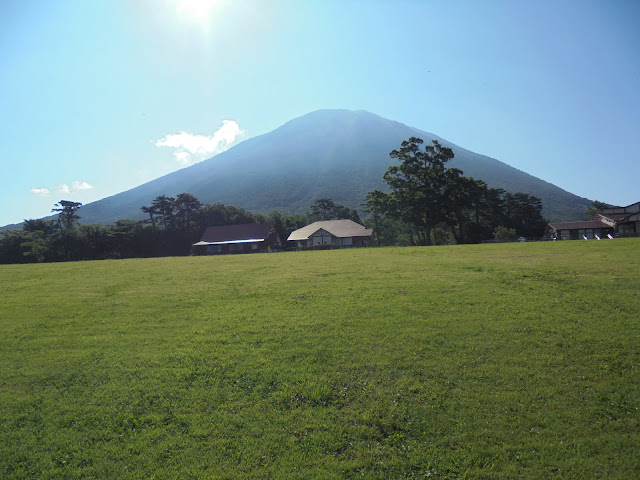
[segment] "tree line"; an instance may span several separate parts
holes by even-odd
[[[192,245],[200,239],[205,229],[210,226],[271,222],[284,245],[289,234],[313,221],[337,218],[348,218],[360,222],[357,211],[335,203],[330,199],[320,199],[314,202],[307,214],[283,214],[275,210],[267,215],[252,213],[238,207],[219,203],[203,204],[192,194],[182,193],[174,197],[163,195],[157,197],[149,204],[140,208],[149,217],[140,221],[122,219],[111,225],[80,223],[82,203],[64,200],[56,204],[51,211],[58,214],[54,220],[36,219],[24,220],[21,230],[11,230],[0,233],[0,263],[27,263],[174,256],[188,255],[192,253]]]
[[[402,143],[400,149],[391,151],[390,156],[398,160],[398,164],[391,165],[382,177],[389,191],[374,190],[368,193],[364,206],[369,215],[368,224],[373,227],[377,244],[402,243],[414,245],[428,245],[450,243],[477,243],[492,239],[500,241],[514,240],[518,237],[543,237],[547,222],[542,215],[542,203],[539,197],[523,193],[510,193],[498,188],[490,188],[482,181],[463,176],[462,170],[446,167],[447,163],[455,157],[453,151],[434,140],[423,148],[423,139],[412,137]]]
[[[316,199],[306,214],[287,215],[274,211],[267,215],[251,213],[241,208],[220,203],[203,204],[191,193],[181,193],[174,197],[163,195],[157,197],[148,205],[140,206],[147,218],[140,221],[122,219],[110,225],[80,223],[81,203],[63,200],[56,204],[52,211],[58,215],[54,220],[37,219],[25,220],[22,229],[3,232],[0,236],[0,263],[22,263],[188,255],[192,253],[192,244],[198,241],[208,226],[271,222],[284,245],[291,232],[314,221],[337,219],[350,219],[374,229],[376,245],[427,245],[457,243],[477,243],[487,240],[514,240],[519,236],[541,238],[548,222],[542,217],[542,204],[540,198],[523,193],[510,193],[498,188],[490,188],[484,182],[463,176],[462,170],[445,166],[454,156],[453,151],[434,140],[423,148],[421,139],[412,136],[389,154],[399,162],[388,168],[383,177],[389,191],[374,190],[368,193],[361,210],[368,216],[362,221],[357,210],[337,204],[330,198]]]
[[[0,263],[24,263],[157,257],[188,255],[192,253],[192,244],[198,241],[208,226],[250,223],[273,222],[284,241],[291,231],[306,225],[307,215],[284,215],[275,211],[267,215],[255,214],[238,207],[219,203],[203,204],[190,193],[182,193],[174,197],[162,195],[140,209],[149,217],[140,221],[125,219],[119,220],[111,225],[81,223],[81,203],[63,200],[56,204],[53,210],[58,215],[54,220],[36,219],[23,221],[22,230],[10,230],[0,233]]]

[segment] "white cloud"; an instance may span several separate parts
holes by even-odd
[[[38,188],[40,187],[32,187],[30,190],[31,193],[38,196],[43,197],[48,197],[52,194],[48,188],[44,187]]]
[[[95,188],[86,181],[75,181],[70,184],[72,185],[66,184],[61,184],[56,187],[56,191],[61,194],[74,194],[83,191],[89,190]]]
[[[242,137],[245,133],[234,120],[224,120],[223,125],[210,136],[202,135],[196,135],[185,132],[181,132],[177,134],[170,134],[159,140],[154,144],[158,147],[169,147],[174,149],[173,153],[177,161],[183,164],[187,165],[198,162],[227,150]]]
[[[73,181],[71,189],[73,192],[78,191],[89,190],[95,188],[87,182],[85,181]]]
[[[55,187],[56,194],[62,194],[66,195],[73,194],[93,189],[94,187],[86,181],[74,181],[70,184],[61,184]],[[49,188],[45,187],[32,187],[30,190],[31,193],[37,196],[47,198],[51,196],[52,192]]]

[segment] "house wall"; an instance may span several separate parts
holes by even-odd
[[[319,229],[318,231],[311,235],[307,241],[307,246],[314,246],[331,245],[335,245],[334,241],[335,237],[331,234],[323,229]]]
[[[632,234],[640,233],[640,221],[629,221],[622,224],[618,225],[618,233],[625,235]],[[636,217],[638,216],[633,216]]]
[[[589,239],[595,239],[597,234],[601,238],[606,237],[608,233],[613,233],[613,228],[591,228],[589,229],[560,229],[555,232],[555,238],[558,240],[583,240],[585,235]]]
[[[252,253],[276,251],[282,251],[282,246],[279,235],[276,232],[272,225],[267,237],[264,241],[233,243],[224,243],[205,245],[198,245],[194,246],[194,253],[198,255],[215,255],[224,254],[247,253]],[[254,238],[259,239],[264,234],[260,232],[260,236]],[[204,240],[204,235],[202,242],[209,241],[215,240]],[[238,238],[237,241],[239,241],[243,238]]]
[[[370,237],[354,237],[354,246],[364,247],[368,247],[372,245],[372,238]]]
[[[635,203],[626,207],[615,207],[603,209],[601,213],[608,214],[635,213],[640,212],[640,202]]]
[[[214,245],[198,246],[196,252],[197,255],[219,255],[230,254],[253,253],[263,253],[280,250],[280,246],[279,242],[271,241],[268,239],[262,242],[239,243],[233,244],[224,244]]]
[[[620,222],[615,222],[610,220],[605,217],[599,216],[599,218],[602,222],[615,227],[617,233],[624,235],[640,233],[640,213],[635,213],[637,214],[631,216]],[[640,204],[636,204],[626,208],[627,210],[633,207],[640,206]],[[619,212],[622,213],[629,213],[629,211],[625,212]]]
[[[597,215],[597,218],[595,218],[603,223],[604,223],[613,227],[615,227],[616,223],[610,219],[602,215]]]
[[[243,253],[254,253],[267,251],[267,247],[266,242],[253,242],[249,243],[226,244],[216,245],[209,245],[205,247],[205,253],[209,255]]]
[[[302,242],[298,242],[298,246],[305,247],[323,248],[340,247],[356,247],[371,246],[371,237],[337,237],[321,229],[319,231],[310,236],[308,240]]]

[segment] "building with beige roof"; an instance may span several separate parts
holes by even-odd
[[[332,248],[355,247],[363,247],[372,245],[373,229],[368,229],[361,225],[351,220],[344,219],[342,220],[336,220],[318,221],[306,226],[291,233],[287,240],[291,242],[297,242],[298,248]]]

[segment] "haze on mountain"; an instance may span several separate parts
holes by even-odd
[[[214,157],[113,196],[84,205],[79,212],[83,223],[112,223],[122,218],[138,220],[147,218],[140,208],[161,195],[173,196],[182,192],[194,194],[202,203],[220,203],[237,206],[253,212],[266,214],[274,210],[284,213],[306,213],[315,199],[329,198],[340,204],[361,210],[366,194],[373,189],[387,189],[381,178],[393,161],[388,155],[410,136],[417,136],[427,143],[434,139],[453,149],[456,158],[448,165],[463,170],[464,174],[484,181],[491,187],[536,195],[542,199],[544,215],[552,221],[581,219],[592,202],[494,159],[469,151],[435,135],[365,111],[333,110],[319,110],[292,120],[266,134],[249,139]]]

